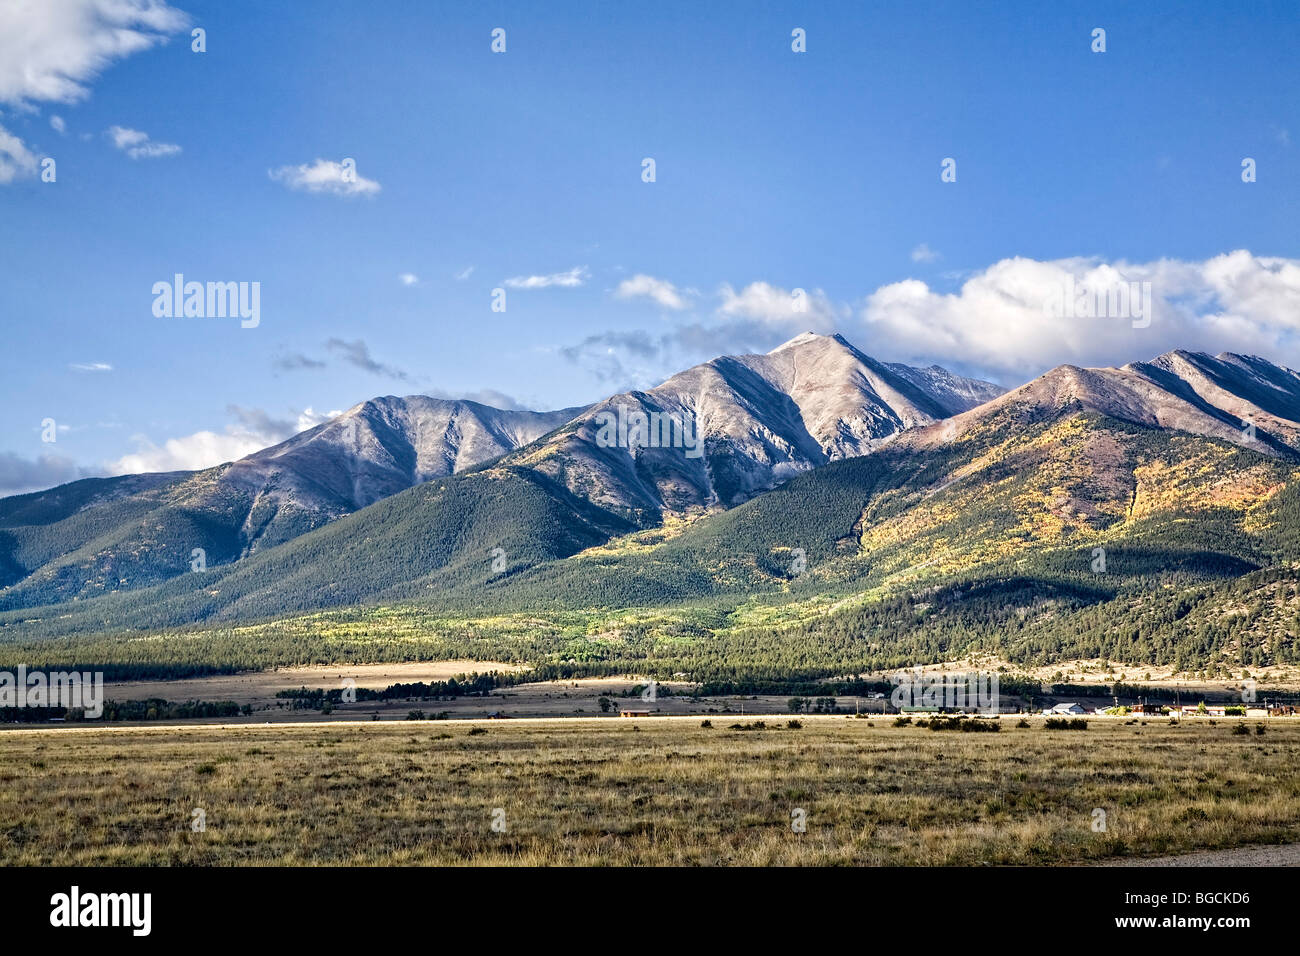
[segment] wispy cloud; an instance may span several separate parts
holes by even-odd
[[[359,174],[356,170],[355,162],[349,159],[339,162],[317,158],[311,165],[283,166],[268,171],[269,178],[291,189],[313,193],[323,193],[347,197],[360,196],[373,196],[381,190],[380,184]]]
[[[332,338],[325,344],[328,349],[340,355],[347,363],[370,373],[399,380],[409,380],[408,374],[397,367],[382,363],[373,358],[366,343],[360,339],[349,341],[338,338]]]
[[[44,489],[68,482],[101,474],[98,469],[88,469],[78,465],[71,459],[57,455],[44,455],[34,458],[24,458],[12,452],[0,452],[0,497],[21,494]]]
[[[593,375],[600,382],[620,388],[644,387],[650,385],[659,374],[668,344],[665,338],[639,330],[629,331],[610,331],[590,335],[575,344],[558,348],[561,356]]]
[[[616,297],[626,299],[647,298],[668,309],[675,310],[683,310],[688,308],[690,304],[685,295],[670,281],[643,274],[638,274],[620,282],[615,292]]]
[[[458,392],[435,389],[426,390],[424,394],[430,397],[447,400],[461,400],[470,401],[500,409],[509,410],[525,410],[527,406],[511,395],[490,388],[486,389]]]
[[[66,124],[62,117],[57,115],[51,115],[49,119],[50,126],[57,132],[62,135],[66,132]]]
[[[107,363],[97,362],[91,363],[71,363],[69,367],[74,370],[78,371],[97,372],[113,371],[113,366]]]
[[[517,276],[504,280],[504,285],[509,288],[522,289],[534,289],[552,287],[563,287],[568,288],[582,286],[589,277],[587,266],[578,266],[565,272],[543,275]]]
[[[180,146],[175,144],[152,141],[146,132],[114,125],[106,131],[116,148],[124,152],[133,159],[158,158],[179,154],[182,150]]]
[[[302,353],[296,352],[282,353],[274,357],[272,361],[273,368],[282,371],[293,371],[307,369],[316,369],[325,368],[327,364],[324,360],[314,359]]]
[[[942,256],[936,251],[931,249],[926,242],[922,242],[911,251],[911,258],[913,262],[926,263],[937,261]]]
[[[413,274],[413,273],[400,273],[397,278],[403,286],[414,286],[420,283],[419,277]]]
[[[475,265],[471,265],[455,274],[454,278],[459,281],[464,281],[470,278],[475,269]]]
[[[4,127],[0,127],[0,184],[7,184],[18,178],[34,175],[37,167],[37,158],[18,137],[7,131]]]

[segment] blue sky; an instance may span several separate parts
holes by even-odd
[[[588,402],[721,353],[770,348],[806,328],[838,332],[880,359],[940,364],[1014,385],[1059,363],[1122,364],[1176,347],[1248,351],[1297,367],[1300,314],[1300,8],[1295,3],[985,4],[570,3],[138,2],[135,22],[114,22],[107,0],[0,6],[0,310],[6,332],[0,495],[91,473],[215,464],[374,395],[426,392],[548,408]],[[1040,299],[1062,275],[1096,278],[1108,270],[1155,286],[1156,322],[1049,325]],[[227,318],[156,318],[151,286],[180,272],[189,280],[260,282],[262,315],[256,329]],[[302,169],[330,177],[350,157],[362,182],[312,191],[300,183]],[[113,29],[134,30],[137,50],[104,46]],[[789,314],[793,288],[806,289],[809,312]],[[39,160],[55,158],[57,181],[41,182]],[[57,443],[41,443],[43,419],[59,423]],[[940,182],[940,162],[956,159],[957,182]],[[191,52],[191,28],[205,29],[207,52]],[[1242,158],[1256,160],[1257,182],[1242,182]],[[489,49],[495,27],[506,29],[506,53]],[[806,30],[807,52],[791,51],[793,28]],[[1106,52],[1091,50],[1093,28],[1106,29]],[[506,289],[506,312],[491,311],[493,289]],[[643,158],[655,159],[656,182],[642,182]]]

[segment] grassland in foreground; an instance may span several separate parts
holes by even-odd
[[[1265,735],[1234,733],[1235,721],[1185,723],[1096,721],[1083,731],[1019,728],[1003,717],[999,733],[957,733],[843,718],[804,719],[802,728],[770,719],[762,729],[731,729],[731,720],[665,719],[416,724],[25,730],[0,734],[0,861],[3,865],[248,864],[1031,864],[1068,862],[1300,840],[1300,722],[1270,721]],[[806,810],[806,833],[793,832],[792,813]],[[206,830],[191,831],[194,809],[204,810]],[[1106,811],[1106,832],[1093,831],[1096,809]],[[504,810],[504,832],[493,831],[494,809]]]

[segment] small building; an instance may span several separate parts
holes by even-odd
[[[651,712],[647,709],[625,709],[620,711],[620,717],[648,717]]]
[[[1089,713],[1085,708],[1076,702],[1070,702],[1057,704],[1045,713],[1052,715],[1081,715]]]

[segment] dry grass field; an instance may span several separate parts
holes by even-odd
[[[1264,735],[1233,733],[1235,722],[1094,721],[1085,732],[1022,728],[1003,717],[999,733],[965,733],[893,726],[891,719],[803,718],[799,729],[769,717],[763,729],[730,729],[737,718],[715,716],[709,729],[698,718],[346,724],[13,730],[0,734],[0,859],[3,865],[248,864],[1030,864],[1074,862],[1300,840],[1300,721],[1271,720]],[[193,810],[204,810],[206,829],[192,831]],[[792,815],[806,811],[806,832],[794,832]],[[1106,811],[1106,831],[1094,831],[1095,809]]]

